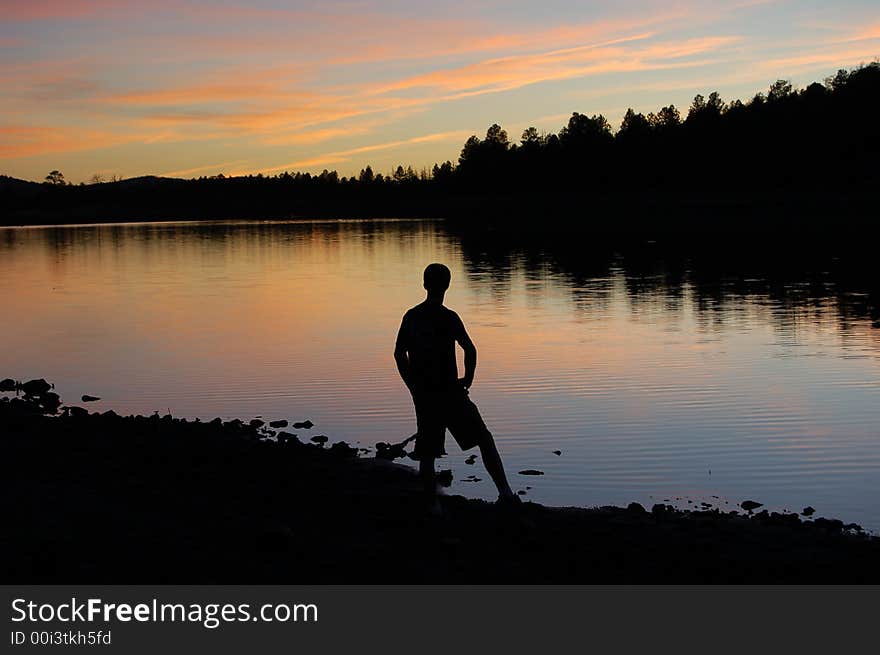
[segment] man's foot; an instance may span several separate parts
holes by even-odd
[[[500,508],[505,509],[514,509],[522,506],[522,502],[519,496],[515,494],[508,495],[499,495],[495,505]]]

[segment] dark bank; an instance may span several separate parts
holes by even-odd
[[[683,511],[661,504],[651,507],[554,508],[526,502],[518,511],[500,511],[495,505],[458,496],[443,497],[444,517],[432,519],[420,511],[420,483],[413,469],[362,454],[355,448],[267,427],[261,420],[200,422],[167,416],[126,416],[63,405],[48,383],[38,380],[20,384],[4,379],[5,398],[0,399],[0,447],[8,469],[2,502],[6,525],[1,538],[6,583],[416,583],[649,583],[653,582],[854,583],[880,582],[880,539],[840,520],[766,512],[745,501],[741,511],[701,510]]]

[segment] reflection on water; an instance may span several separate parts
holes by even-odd
[[[403,311],[421,300],[420,275],[425,263],[442,260],[454,271],[447,303],[461,314],[480,352],[473,396],[498,441],[516,489],[530,487],[528,498],[554,504],[599,505],[670,500],[719,503],[724,510],[749,497],[775,509],[797,510],[810,503],[821,513],[880,529],[880,348],[876,288],[861,286],[832,256],[809,267],[772,258],[697,256],[646,242],[622,251],[583,243],[511,245],[494,236],[455,236],[441,224],[415,221],[333,222],[115,225],[56,228],[0,229],[0,278],[3,290],[5,347],[0,354],[0,377],[46,377],[70,402],[87,392],[104,398],[95,409],[191,416],[312,419],[316,432],[364,445],[403,438],[415,430],[411,402],[392,361],[393,340]],[[471,468],[450,442],[448,462],[460,480],[474,473],[484,481],[455,483],[455,492],[491,498],[491,482],[478,465]],[[540,479],[515,474],[526,467],[546,472]]]

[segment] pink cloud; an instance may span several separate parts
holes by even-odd
[[[65,19],[74,19],[143,7],[144,3],[132,2],[123,2],[111,0],[5,0],[2,11],[6,20],[13,21],[31,21]]]

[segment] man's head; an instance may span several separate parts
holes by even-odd
[[[445,265],[438,263],[432,263],[425,268],[423,276],[424,288],[431,294],[442,294],[448,289],[451,278],[451,272]]]

